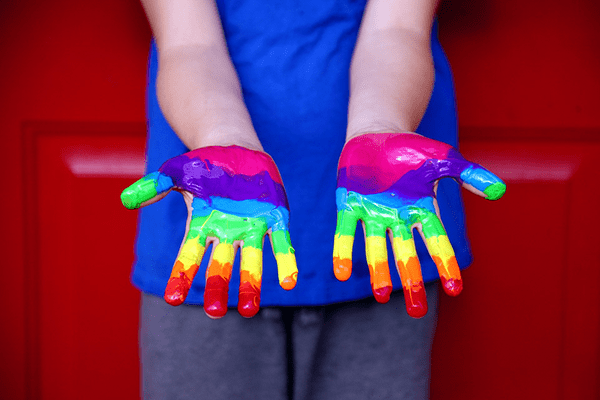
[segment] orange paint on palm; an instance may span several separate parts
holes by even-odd
[[[369,267],[371,279],[371,284],[375,299],[380,303],[384,303],[388,302],[392,291],[392,284],[387,260],[383,261],[376,261],[375,264],[369,264]]]
[[[207,277],[204,295],[204,307],[205,311],[210,317],[219,318],[225,315],[227,311],[227,309],[229,282],[231,277],[232,264],[228,262],[222,263],[213,258],[213,259],[207,270]]]
[[[352,269],[352,261],[351,259],[335,257],[334,255],[333,259],[334,269],[334,273],[337,279],[341,281],[345,281],[349,279],[351,275]]]
[[[406,263],[401,260],[397,262],[397,267],[402,281],[407,311],[410,316],[414,318],[419,318],[423,316],[427,313],[428,308],[425,290],[419,262],[417,256],[407,258]]]
[[[257,279],[249,272],[245,270],[241,270],[240,275],[241,282],[239,290],[238,305],[238,310],[241,315],[247,318],[254,316],[259,311],[260,299],[261,281],[260,277]]]
[[[445,260],[438,256],[432,255],[432,258],[436,265],[445,291],[448,295],[455,296],[461,292],[463,287],[459,267],[455,256],[452,256]]]

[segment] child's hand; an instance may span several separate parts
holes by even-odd
[[[345,281],[350,278],[352,266],[352,248],[357,221],[362,220],[366,236],[366,254],[370,272],[372,289],[376,300],[383,303],[388,301],[392,288],[386,246],[386,231],[390,234],[397,267],[403,286],[408,314],[416,318],[422,317],[428,311],[422,276],[411,230],[416,227],[426,243],[429,252],[437,267],[446,293],[455,297],[462,289],[460,271],[453,250],[440,220],[436,197],[437,185],[440,178],[453,177],[469,190],[490,200],[498,200],[504,193],[507,187],[499,178],[479,165],[466,161],[457,150],[446,144],[411,133],[377,133],[358,136],[347,142],[341,154],[338,169],[338,187],[336,194],[338,217],[334,243],[334,273],[339,280]]]
[[[172,189],[182,192],[188,208],[188,222],[184,240],[166,288],[164,297],[169,304],[176,305],[183,304],[209,242],[213,242],[214,248],[206,275],[206,286],[204,296],[204,308],[209,317],[218,318],[224,316],[227,310],[228,287],[237,248],[242,247],[238,310],[242,316],[253,317],[259,310],[262,270],[262,249],[265,234],[269,234],[277,262],[280,285],[287,291],[295,287],[297,276],[296,260],[289,236],[289,207],[280,175],[271,157],[265,153],[236,146],[220,147],[214,146],[200,148],[171,159],[164,163],[157,172],[150,173],[123,191],[121,198],[126,208],[133,209],[158,201]]]

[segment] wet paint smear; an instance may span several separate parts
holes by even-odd
[[[259,311],[262,270],[262,245],[265,234],[270,230],[274,253],[277,261],[280,285],[288,291],[296,286],[297,270],[295,257],[289,234],[289,206],[280,175],[272,159],[265,153],[236,146],[220,147],[216,146],[198,149],[173,158],[164,163],[157,172],[150,173],[123,191],[121,196],[123,204],[128,208],[137,208],[143,203],[172,189],[189,192],[194,196],[189,231],[181,248],[165,290],[165,299],[169,304],[178,305],[184,302],[204,255],[209,237],[218,239],[218,244],[214,248],[211,262],[207,270],[204,298],[204,309],[211,318],[221,318],[227,311],[228,292],[235,253],[234,242],[243,241],[240,271],[241,280],[237,307],[242,316],[251,317]]]
[[[349,279],[352,269],[352,248],[356,225],[359,220],[365,224],[367,262],[371,275],[371,287],[378,302],[388,302],[392,287],[387,259],[386,238],[387,232],[391,232],[396,266],[402,282],[408,314],[416,318],[424,316],[428,310],[423,280],[413,238],[412,228],[420,225],[429,252],[437,267],[445,292],[453,296],[458,295],[462,289],[460,271],[450,242],[436,212],[434,188],[436,181],[444,177],[450,177],[467,184],[484,194],[488,200],[498,200],[504,193],[507,187],[498,177],[479,165],[465,160],[457,150],[446,144],[414,134],[392,133],[378,133],[357,136],[346,144],[340,158],[338,169],[338,187],[336,194],[338,217],[334,242],[334,272],[337,278],[343,281]]]

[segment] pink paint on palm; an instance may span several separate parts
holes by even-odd
[[[347,168],[347,175],[357,177],[363,176],[372,188],[377,188],[379,192],[386,190],[411,170],[416,170],[429,159],[446,159],[449,151],[452,147],[444,143],[432,140],[416,134],[408,133],[373,133],[358,136],[350,140],[345,146],[340,159],[338,169]]]
[[[196,158],[209,161],[212,165],[220,167],[232,175],[239,175],[254,176],[264,171],[268,172],[271,179],[277,183],[282,184],[282,179],[271,157],[264,152],[251,150],[237,146],[229,146],[225,147],[214,146],[201,148],[185,153],[190,159]]]

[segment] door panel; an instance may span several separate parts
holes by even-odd
[[[456,298],[441,296],[439,324],[434,346],[432,386],[432,399],[479,399],[533,398],[556,399],[593,399],[598,392],[599,354],[600,293],[598,289],[600,259],[597,250],[599,215],[597,208],[599,171],[594,166],[600,146],[600,132],[521,130],[518,138],[508,130],[473,129],[465,131],[465,140],[461,142],[461,150],[467,158],[485,165],[507,182],[508,188],[504,198],[492,204],[464,191],[468,233],[474,253],[474,263],[464,274],[464,291]]]
[[[139,293],[129,282],[133,253],[133,240],[135,233],[136,212],[126,210],[120,203],[120,191],[144,174],[144,138],[145,128],[142,124],[38,123],[26,125],[28,167],[29,228],[26,233],[29,257],[26,267],[26,292],[29,327],[29,365],[28,386],[31,398],[58,399],[102,399],[114,397],[116,390],[121,398],[137,398],[139,389],[137,339]]]

